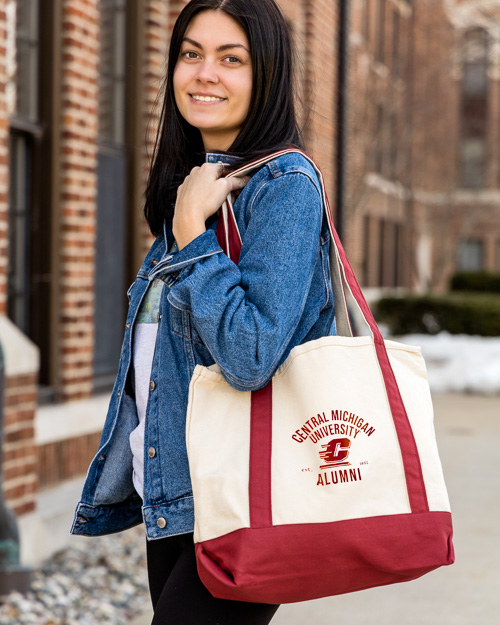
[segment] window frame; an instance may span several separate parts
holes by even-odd
[[[460,145],[458,155],[459,164],[458,173],[458,187],[466,189],[483,189],[488,187],[488,155],[489,151],[488,140],[489,93],[490,87],[488,77],[488,70],[489,34],[482,28],[472,28],[465,32],[462,41],[462,77],[460,85]],[[477,70],[482,69],[482,89],[471,89],[471,82],[467,80],[468,71],[473,67]],[[476,149],[477,157],[473,156],[474,150],[470,148],[475,142],[480,149]],[[481,43],[473,38],[482,38]],[[482,45],[482,50],[478,50],[478,45]]]

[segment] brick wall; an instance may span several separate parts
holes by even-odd
[[[411,256],[407,197],[411,183],[411,104],[408,99],[411,92],[412,12],[406,3],[386,0],[383,22],[380,17],[380,3],[375,0],[352,0],[349,45],[349,84],[347,100],[347,158],[346,223],[345,245],[358,278],[365,287],[409,285]]]
[[[187,4],[187,0],[172,0],[167,4],[169,5],[168,9],[168,41],[170,41],[170,34],[172,31],[176,20],[183,7]]]
[[[414,166],[413,178],[415,190],[434,191],[445,191],[454,189],[457,181],[458,146],[457,142],[460,125],[459,112],[459,86],[456,79],[459,66],[457,62],[457,51],[458,38],[447,18],[441,3],[429,4],[423,3],[415,7],[414,83],[413,112],[413,153],[412,158]],[[432,57],[434,63],[428,63]]]
[[[0,3],[0,314],[5,314],[6,308],[6,295],[7,263],[8,253],[7,249],[8,209],[8,125],[6,99],[5,95],[6,77],[6,68],[5,64],[6,54],[6,24],[5,3]]]
[[[482,7],[472,0],[449,3],[420,3],[416,5],[415,67],[427,69],[416,74],[414,113],[415,136],[413,150],[415,210],[415,236],[418,242],[428,238],[431,251],[427,262],[431,267],[431,274],[423,286],[438,290],[446,289],[450,276],[456,269],[460,241],[473,239],[481,242],[484,250],[483,269],[500,269],[498,254],[500,247],[500,163],[499,159],[500,127],[500,56],[498,52],[498,25],[500,21],[500,2],[492,2]],[[488,97],[486,121],[487,161],[486,186],[480,189],[464,189],[460,173],[460,156],[462,131],[461,94],[463,76],[462,49],[465,34],[469,29],[485,28],[490,38],[488,61]],[[431,57],[434,63],[426,62]]]
[[[66,400],[88,397],[91,392],[94,331],[94,272],[96,225],[98,104],[97,100],[98,78],[98,58],[99,24],[97,6],[98,0],[65,0],[63,6],[62,75],[61,108],[60,239],[59,243],[61,268],[59,335],[59,370],[61,399]]]
[[[0,343],[2,347],[2,367],[5,372],[3,405],[3,418],[2,462],[1,472],[3,493],[14,513],[21,514],[31,511],[35,506],[34,498],[37,487],[36,449],[34,431],[34,417],[37,400],[36,394],[38,362],[36,350],[24,340],[20,332],[5,318],[6,310],[6,297],[8,250],[8,239],[9,133],[8,113],[5,94],[6,80],[6,22],[5,3],[0,3],[0,10]]]
[[[40,489],[58,485],[62,482],[85,474],[91,461],[98,447],[100,439],[100,433],[94,433],[44,444],[38,447],[38,465],[39,485]]]
[[[305,76],[304,95],[306,107],[311,113],[305,131],[306,147],[321,168],[324,175],[330,202],[334,206],[336,143],[337,80],[338,54],[338,45],[339,3],[328,0],[306,0],[302,3],[304,8],[305,62],[304,72]]]
[[[397,0],[352,0],[351,11],[348,141],[347,246],[356,272],[365,286],[401,286],[422,289],[444,289],[457,265],[457,248],[461,239],[479,239],[484,244],[484,268],[499,268],[498,250],[500,245],[499,185],[500,121],[500,58],[497,41],[500,18],[500,1],[481,6],[472,1],[407,3]],[[462,55],[461,47],[465,31],[475,27],[485,28],[490,34],[487,151],[487,183],[485,189],[464,189],[460,178]],[[380,21],[380,6],[385,6],[384,20]]]
[[[144,184],[146,183],[162,104],[162,100],[157,98],[166,70],[166,60],[171,29],[172,12],[179,3],[167,2],[160,0],[147,0],[145,7],[144,66],[144,94],[143,107],[145,116],[147,120],[147,133],[146,144],[143,152],[144,164]],[[143,242],[143,258],[151,244],[152,240],[147,223],[143,219],[141,229],[141,235]]]
[[[37,461],[37,451],[35,442],[34,417],[37,401],[37,377],[36,373],[9,376],[6,381],[4,405],[3,476],[3,491],[10,508],[17,516],[35,510],[35,495],[37,490],[39,469]]]

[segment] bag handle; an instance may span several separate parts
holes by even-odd
[[[429,508],[417,447],[409,421],[389,359],[383,338],[362,292],[334,226],[332,213],[326,192],[322,172],[311,158],[300,149],[284,149],[257,160],[228,174],[228,176],[243,176],[261,167],[280,156],[291,153],[299,153],[311,164],[318,176],[321,188],[324,208],[331,236],[330,249],[330,271],[334,301],[337,332],[340,336],[352,336],[352,330],[350,326],[345,292],[347,288],[359,309],[373,336],[376,354],[384,381],[388,400],[393,418],[402,455],[410,506],[413,513],[427,512]],[[234,214],[232,199],[229,195],[222,207],[222,216],[217,227],[217,239],[223,250],[233,262],[237,263],[240,255],[242,243]],[[257,501],[264,495],[259,490],[266,492],[265,499],[269,501],[270,487],[261,488],[270,476],[264,468],[270,463],[270,455],[269,462],[251,462],[251,474],[258,473],[250,482],[259,486],[250,489],[253,494],[251,500]],[[261,394],[265,397],[269,395],[269,385],[252,393],[252,401],[256,401]],[[258,435],[253,446],[255,450],[262,444],[262,438]],[[268,454],[271,453],[268,440]]]
[[[290,153],[299,153],[307,159],[315,170],[320,181],[323,203],[331,235],[331,241],[329,258],[330,268],[330,276],[335,306],[335,319],[337,334],[352,337],[352,330],[349,318],[345,290],[346,281],[341,270],[337,246],[334,242],[333,232],[335,232],[331,210],[326,192],[322,173],[312,159],[303,151],[296,149],[286,149],[274,153],[255,161],[228,174],[228,176],[243,176],[261,167],[280,156]],[[221,215],[217,227],[217,238],[220,245],[226,255],[237,264],[239,260],[242,244],[241,237],[234,214],[232,194],[229,194],[221,208]]]

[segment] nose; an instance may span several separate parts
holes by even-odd
[[[219,82],[219,79],[215,64],[211,60],[205,59],[198,67],[198,73],[197,78],[200,82],[205,83],[210,83],[215,84]]]

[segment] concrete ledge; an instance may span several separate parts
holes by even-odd
[[[38,446],[54,442],[77,437],[101,431],[103,427],[108,407],[110,396],[109,392],[86,399],[56,404],[39,406],[35,415],[35,441]]]
[[[32,341],[25,336],[22,332],[7,316],[0,315],[0,343],[3,351],[5,363],[5,374],[10,377],[20,375],[38,373],[39,369],[39,349]]]

